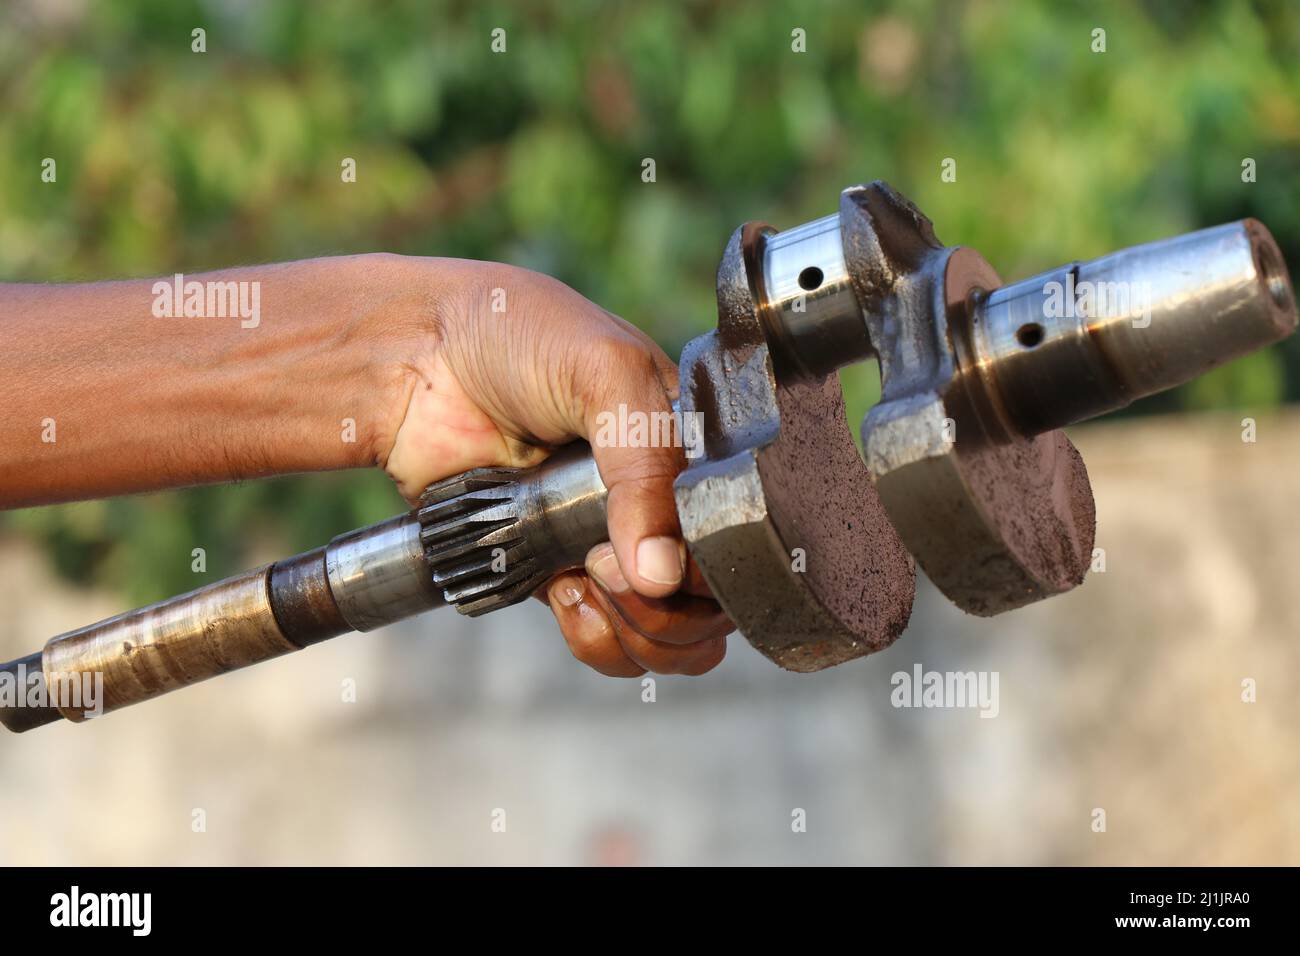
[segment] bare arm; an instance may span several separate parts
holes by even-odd
[[[0,288],[0,324],[5,342],[0,358],[6,413],[0,420],[0,506],[15,507],[300,471],[375,465],[385,441],[391,442],[401,413],[381,402],[399,374],[396,357],[406,330],[391,319],[410,312],[412,293],[397,286],[373,258],[355,257],[248,268],[185,277],[185,281],[203,283],[205,308],[207,283],[220,284],[219,295],[232,291],[228,283],[245,283],[242,313],[238,293],[213,302],[226,315],[185,316],[185,301],[154,291],[157,283],[173,288],[173,277],[77,285],[7,285]],[[348,419],[355,421],[355,441],[347,431]]]
[[[0,420],[0,507],[8,508],[295,472],[373,466],[385,469],[409,501],[432,481],[476,466],[534,464],[560,444],[597,433],[599,415],[622,405],[651,414],[667,412],[677,389],[675,364],[643,333],[548,277],[497,263],[368,255],[233,269],[215,273],[80,285],[0,285],[0,374],[7,412]],[[684,463],[681,448],[594,447],[596,460],[609,493],[610,543],[594,548],[585,571],[562,574],[548,587],[548,599],[574,655],[603,673],[631,677],[646,671],[701,673],[721,660],[729,626],[684,554],[671,483]]]

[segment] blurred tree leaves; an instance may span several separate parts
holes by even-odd
[[[205,2],[198,0],[12,0],[0,12],[0,279],[52,281],[196,271],[234,264],[371,250],[500,258],[548,271],[652,332],[670,352],[714,323],[713,274],[726,237],[746,218],[788,225],[832,211],[842,186],[877,177],[892,181],[930,214],[942,239],[977,246],[1007,279],[1142,241],[1253,214],[1269,224],[1292,262],[1300,261],[1300,8],[1289,2],[1132,3],[852,2],[529,3],[396,0]],[[69,576],[104,581],[143,601],[233,572],[266,551],[309,546],[401,507],[382,474],[295,478],[13,513],[7,524],[43,538]],[[1151,408],[1256,408],[1300,397],[1300,347],[1291,342],[1215,372]],[[851,408],[860,414],[879,389],[872,369],[845,373]],[[42,158],[58,160],[58,184],[39,183]],[[192,548],[208,549],[208,574],[190,573]],[[342,158],[357,160],[358,182],[340,183]],[[957,183],[939,181],[944,157],[958,160]],[[490,52],[490,31],[507,29],[507,53]],[[791,53],[792,28],[807,31],[807,54]],[[1242,158],[1257,160],[1257,183],[1241,183]],[[207,30],[207,53],[191,53],[191,30]],[[656,159],[656,183],[641,182],[641,161]],[[1107,52],[1090,51],[1095,27],[1106,29]]]

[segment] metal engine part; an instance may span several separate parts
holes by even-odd
[[[930,580],[959,607],[976,614],[995,614],[1076,587],[1086,575],[1094,542],[1095,514],[1090,484],[1080,455],[1061,431],[1028,437],[1009,430],[992,440],[962,401],[963,325],[960,319],[972,294],[1002,285],[995,271],[973,250],[940,244],[929,221],[908,201],[881,183],[844,191],[841,207],[846,260],[866,309],[867,323],[881,363],[881,399],[862,423],[864,454],[894,525]]]
[[[1294,296],[1277,244],[1262,223],[1249,219],[1067,265],[1007,287],[976,251],[942,245],[919,209],[881,182],[844,191],[840,214],[845,255],[881,365],[882,397],[861,426],[865,453],[885,507],[908,548],[941,591],[967,612],[990,616],[1072,588],[1081,582],[1092,560],[1095,515],[1087,473],[1079,453],[1058,428],[1128,405],[1138,398],[1162,391],[1292,333],[1297,323]]]
[[[704,454],[690,462],[674,483],[678,514],[691,553],[721,605],[750,643],[784,669],[812,672],[886,647],[902,633],[909,617],[915,589],[915,568],[889,521],[849,431],[836,369],[870,354],[853,292],[824,288],[826,276],[837,276],[833,248],[814,231],[785,246],[804,275],[803,290],[823,293],[811,297],[814,319],[793,330],[780,318],[785,303],[792,303],[787,315],[805,317],[778,283],[786,270],[759,267],[775,233],[767,225],[749,224],[733,233],[718,273],[719,328],[687,344],[680,361],[683,410],[702,414]],[[848,329],[852,337],[837,351],[823,347],[836,328]],[[815,361],[803,362],[792,343],[816,343]],[[769,333],[773,325],[792,333],[782,338]],[[807,288],[818,274],[824,280],[814,291]]]
[[[870,354],[856,298],[849,287],[816,298],[816,322],[804,326],[824,339],[826,323],[857,334],[857,353],[841,347],[795,377],[776,372],[799,358],[769,344],[772,276],[785,277],[770,252],[771,228],[753,223],[736,231],[724,252],[718,275],[719,328],[689,343],[681,358],[681,413],[703,416],[702,455],[691,460],[674,485],[678,514],[688,548],[722,607],[753,646],[785,669],[815,671],[889,645],[905,628],[914,594],[914,566],[887,518],[849,432],[836,372],[841,365]],[[419,511],[427,557],[447,601],[466,614],[477,615],[524,599],[560,569],[581,565],[588,549],[606,538],[605,489],[587,446],[575,442],[535,469],[478,469],[435,484],[425,492]],[[784,246],[804,268],[835,268],[798,237]],[[767,271],[759,264],[767,246]]]
[[[444,590],[445,600],[463,614],[476,616],[523,600],[561,569],[581,565],[589,548],[606,538],[606,490],[587,445],[579,442],[556,451],[543,465],[531,469],[481,468],[435,483],[423,493],[417,514],[421,527],[421,540],[434,583]]]
[[[681,358],[681,412],[703,416],[702,451],[675,480],[675,497],[684,539],[719,602],[750,643],[783,668],[812,672],[886,647],[903,631],[911,610],[916,560],[944,593],[967,612],[992,615],[1068,589],[1082,581],[1092,551],[1095,515],[1086,469],[1060,427],[1122,406],[1287,336],[1297,326],[1294,293],[1279,250],[1263,224],[1247,220],[1061,267],[1007,287],[972,249],[942,246],[920,210],[882,182],[845,189],[838,213],[783,232],[752,222],[734,232],[717,273],[718,328],[686,345]],[[577,441],[533,469],[479,469],[430,485],[415,511],[336,537],[329,545],[49,640],[43,652],[0,666],[7,675],[39,673],[47,687],[84,676],[102,675],[106,712],[354,630],[369,630],[449,602],[471,616],[518,602],[606,538],[605,489],[587,445]],[[881,364],[882,397],[862,424],[865,464],[850,438],[836,371],[875,355]],[[15,732],[86,713],[65,706],[0,708],[0,722]],[[1122,308],[1096,291],[1126,293]]]

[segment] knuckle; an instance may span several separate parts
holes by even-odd
[[[645,673],[645,668],[625,651],[619,636],[619,631],[608,614],[602,609],[583,601],[578,606],[580,620],[573,622],[572,629],[565,632],[566,640],[573,656],[583,664],[605,676],[617,678],[631,678],[638,677]]]
[[[635,500],[661,497],[672,483],[681,469],[671,455],[646,455],[637,455],[629,461],[620,461],[609,467],[612,473],[607,482],[611,495],[617,490],[620,496]]]
[[[586,605],[585,601],[562,613],[557,612],[556,616],[567,645],[574,657],[583,663],[593,667],[607,662],[610,656],[610,645],[614,642],[613,632],[608,621],[602,612]]]
[[[697,650],[685,664],[681,673],[687,676],[699,676],[712,670],[724,659],[726,650],[726,642],[725,638],[712,638],[707,641],[697,645]]]
[[[597,354],[603,361],[604,367],[620,372],[620,377],[654,381],[658,380],[658,365],[654,352],[646,341],[611,323],[607,331],[597,343]]]
[[[646,345],[622,330],[611,328],[593,343],[580,349],[584,359],[584,366],[589,372],[590,406],[599,410],[600,405],[631,400],[653,406],[646,411],[665,410],[669,404],[661,383],[659,367],[654,354]]]

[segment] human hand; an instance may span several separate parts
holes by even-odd
[[[554,448],[576,438],[588,439],[607,491],[610,541],[591,549],[584,568],[561,573],[545,589],[546,598],[574,656],[605,675],[635,677],[645,672],[701,674],[719,664],[732,626],[713,599],[681,540],[671,483],[685,463],[682,448],[610,446],[594,442],[601,412],[615,412],[619,405],[648,414],[669,412],[678,390],[676,365],[644,332],[595,305],[555,279],[516,267],[475,260],[384,258],[399,274],[394,281],[431,291],[410,310],[411,347],[386,401],[397,423],[376,453],[379,461],[412,504],[429,483],[477,466],[534,466]]]

